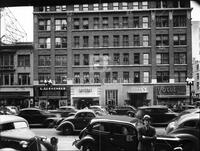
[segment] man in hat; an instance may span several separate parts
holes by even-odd
[[[143,120],[144,125],[143,126],[138,128],[138,141],[139,139],[138,147],[138,151],[154,151],[154,147],[153,142],[156,138],[156,132],[155,128],[150,125],[150,123],[151,117],[148,115],[144,115]]]

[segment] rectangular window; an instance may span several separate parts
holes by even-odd
[[[103,47],[108,47],[109,45],[109,36],[105,35],[103,37]]]
[[[102,10],[108,10],[108,3],[103,3],[102,6]]]
[[[119,17],[113,17],[113,28],[119,28]]]
[[[199,90],[200,88],[200,83],[198,81],[196,84],[197,90]]]
[[[142,28],[148,28],[149,26],[149,18],[145,16],[145,17],[142,18]]]
[[[123,17],[122,20],[122,27],[124,28],[128,28],[128,17]]]
[[[97,3],[93,4],[93,9],[94,11],[98,11],[99,9],[99,5],[100,4]]]
[[[56,55],[55,58],[55,66],[67,66],[67,55]]]
[[[30,55],[18,55],[18,67],[30,67]]]
[[[19,73],[18,76],[18,84],[21,85],[30,85],[30,74],[28,73]]]
[[[80,10],[80,6],[77,4],[75,5],[74,6],[74,11],[79,11]]]
[[[145,47],[149,46],[149,35],[143,35],[143,46]]]
[[[74,18],[74,29],[79,29],[80,27],[80,19],[78,18]]]
[[[134,72],[134,83],[140,83],[140,72]]]
[[[119,37],[120,39],[119,35],[113,35],[113,45],[114,47],[118,47],[120,45],[120,41]]]
[[[156,36],[156,46],[168,46],[169,44],[169,36],[165,34],[159,34],[157,35]]]
[[[186,75],[187,77],[186,73],[188,72],[184,71],[176,71],[174,72],[175,82],[185,82],[186,80]]]
[[[110,61],[109,56],[109,54],[103,54],[103,65],[106,65],[104,66],[109,65],[109,59]]]
[[[89,36],[83,36],[83,47],[89,47]]]
[[[67,73],[55,73],[55,83],[58,84],[67,84]]]
[[[133,28],[139,28],[139,17],[133,17]]]
[[[160,83],[168,83],[169,81],[169,72],[167,71],[157,71],[157,82]]]
[[[109,27],[108,21],[108,17],[103,17],[102,25],[102,29],[103,27],[104,29]]]
[[[114,57],[113,62],[115,65],[119,65],[120,63],[120,54],[118,53],[114,53]]]
[[[110,72],[106,72],[105,75],[105,83],[110,83],[111,81],[111,73]]]
[[[118,90],[106,90],[105,93],[106,105],[113,106],[117,106],[118,104]]]
[[[128,35],[123,35],[123,46],[129,46],[129,39]]]
[[[126,2],[122,2],[122,10],[127,10],[128,8],[128,3]]]
[[[197,80],[199,80],[199,73],[196,74]]]
[[[9,67],[13,68],[14,66],[14,55],[12,54],[1,54],[0,57],[0,67],[5,67],[5,68]]]
[[[74,47],[76,48],[80,47],[80,37],[79,36],[75,36],[74,39]]]
[[[94,72],[94,83],[100,83],[100,73],[98,72]]]
[[[55,29],[56,31],[63,30],[67,30],[67,19],[56,19],[55,22]]]
[[[123,56],[123,63],[124,65],[128,65],[129,63],[129,53],[124,53]]]
[[[50,31],[51,27],[51,24],[50,19],[39,19],[38,24],[38,29],[40,30],[44,30],[42,31],[46,30],[44,31]]]
[[[89,29],[89,19],[87,18],[83,18],[83,29]]]
[[[74,54],[74,65],[80,65],[80,54]]]
[[[95,29],[99,29],[100,27],[100,25],[99,18],[95,17],[93,20],[94,24],[93,28]]]
[[[137,2],[133,2],[133,9],[139,9],[139,3]]]
[[[51,56],[49,55],[41,55],[39,56],[38,57],[38,66],[50,66],[51,64]]]
[[[119,8],[119,3],[118,2],[114,2],[113,5],[113,10],[118,10]]]
[[[143,54],[143,63],[144,65],[148,65],[149,63],[149,54]]]
[[[117,83],[118,81],[118,72],[112,72],[112,81],[113,83]]]
[[[83,4],[83,11],[88,11],[88,4]]]
[[[50,49],[51,47],[51,39],[47,37],[43,38],[39,38],[39,48],[45,48]]]
[[[149,76],[149,72],[143,72],[143,82],[145,83],[149,83],[149,78],[150,80]]]
[[[76,84],[80,83],[80,73],[79,72],[75,72],[74,75],[74,83]]]
[[[186,34],[174,34],[173,38],[174,44],[175,45],[186,45],[187,44],[186,39]]]
[[[167,16],[156,16],[156,27],[169,27],[169,17]]]
[[[129,72],[123,72],[123,82],[125,83],[129,83]]]
[[[93,42],[94,47],[99,47],[100,45],[100,43],[99,39],[100,41],[99,36],[94,36],[94,44]]]
[[[55,48],[67,48],[67,37],[56,37],[55,40]]]
[[[0,85],[13,85],[14,83],[14,74],[12,73],[0,73]]]
[[[158,53],[160,54],[156,54],[156,63],[159,64],[169,64],[169,54],[167,53]]]
[[[93,64],[96,65],[100,65],[100,55],[98,54],[94,54],[93,57]]]
[[[89,54],[83,54],[83,65],[89,65]]]
[[[148,9],[148,2],[146,1],[142,1],[142,9]]]
[[[133,46],[140,46],[140,40],[139,35],[133,35]]]
[[[90,81],[89,72],[83,72],[83,83],[89,83]]]
[[[140,64],[140,53],[134,53],[134,64]]]
[[[176,15],[174,16],[173,17],[173,26],[176,27],[186,27],[187,19],[186,15]]]
[[[40,73],[38,74],[39,84],[44,84],[44,81],[51,78],[50,73]]]
[[[187,60],[186,57],[186,53],[177,52],[175,53],[174,54],[174,64],[186,64],[187,63],[186,60]]]

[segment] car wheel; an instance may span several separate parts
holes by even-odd
[[[72,134],[73,130],[71,126],[67,125],[63,127],[63,132],[62,130],[63,134],[69,135],[70,134]]]
[[[89,143],[87,144],[83,144],[85,145],[81,146],[81,151],[95,151],[94,147],[95,146]]]

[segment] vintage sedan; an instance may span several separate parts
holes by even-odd
[[[80,131],[87,126],[92,119],[96,117],[96,115],[94,111],[89,109],[84,109],[82,110],[78,110],[76,114],[61,120],[57,122],[56,126],[56,130],[59,131],[60,131],[64,134],[69,134],[67,135],[74,133],[72,132]]]
[[[52,144],[44,137],[40,137],[35,135],[30,129],[28,123],[24,118],[12,115],[0,115],[0,150],[4,150],[5,149],[9,150],[13,149],[21,151],[40,151],[44,150],[49,151],[55,151],[56,145],[57,147],[57,143]],[[56,139],[56,140],[58,139],[54,138],[51,140]]]
[[[79,136],[79,139],[74,141],[73,144],[74,145],[79,149],[83,151],[137,151],[138,141],[138,135],[137,130],[133,123],[131,123],[132,118],[128,117],[118,118],[120,119],[114,118],[113,120],[113,116],[108,116],[108,118],[102,118],[98,119],[98,118],[93,119],[87,127],[82,130]],[[154,141],[155,151],[181,151],[182,149],[181,144],[182,146],[182,139],[179,138],[175,136],[158,136]]]

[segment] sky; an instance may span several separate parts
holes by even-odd
[[[16,18],[25,31],[26,31],[27,35],[27,40],[28,42],[32,42],[33,40],[33,7],[29,6],[30,7],[11,7],[9,8],[10,10]],[[191,2],[191,7],[193,8],[191,16],[192,16],[192,21],[199,22],[200,22],[200,4],[199,4],[194,1]],[[194,56],[200,57],[200,53],[197,49],[196,47],[198,47],[197,44],[198,46],[200,42],[194,42],[193,40],[193,52],[194,50],[193,55]]]

